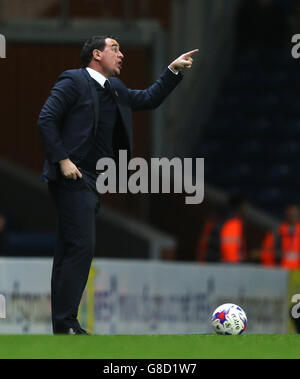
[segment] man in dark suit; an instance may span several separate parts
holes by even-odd
[[[107,36],[94,36],[85,42],[81,53],[82,69],[64,71],[59,77],[41,111],[38,121],[38,125],[45,148],[46,158],[42,174],[42,180],[48,182],[48,187],[57,208],[57,244],[54,255],[51,284],[52,321],[54,334],[86,334],[79,324],[77,317],[78,309],[86,283],[95,248],[95,218],[100,205],[96,184],[97,176],[102,173],[96,171],[96,163],[100,158],[109,157],[116,160],[119,150],[126,150],[130,158],[132,151],[133,140],[132,121],[132,111],[156,109],[182,79],[181,69],[191,68],[193,62],[192,55],[199,50],[192,51],[179,57],[166,69],[158,80],[146,90],[130,90],[116,77],[120,74],[124,57],[116,40]]]

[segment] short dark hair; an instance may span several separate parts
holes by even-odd
[[[103,51],[106,45],[106,40],[107,38],[116,39],[110,35],[104,36],[100,36],[96,35],[98,36],[93,36],[86,40],[82,48],[80,58],[82,67],[87,67],[90,63],[93,57],[93,51],[96,49]]]

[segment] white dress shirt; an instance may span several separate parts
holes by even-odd
[[[86,69],[91,77],[94,79],[104,88],[104,85],[107,79],[106,79],[104,75],[103,75],[99,72],[89,67],[86,67]]]

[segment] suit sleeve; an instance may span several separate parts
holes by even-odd
[[[133,111],[148,110],[157,108],[182,80],[183,76],[180,71],[176,76],[168,67],[163,73],[157,81],[148,88],[144,90],[134,90],[128,89],[129,93],[130,104]]]
[[[62,141],[60,128],[64,117],[78,98],[79,92],[75,82],[71,75],[66,72],[61,74],[51,91],[50,95],[43,106],[38,119],[38,126],[44,146],[47,160],[51,163],[56,163],[64,159],[68,158],[68,155]]]

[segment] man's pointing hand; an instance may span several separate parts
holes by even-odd
[[[199,52],[199,49],[195,49],[182,55],[172,62],[169,67],[173,72],[177,73],[183,69],[185,68],[189,69],[192,67],[193,61],[192,55],[193,55],[198,52]]]

